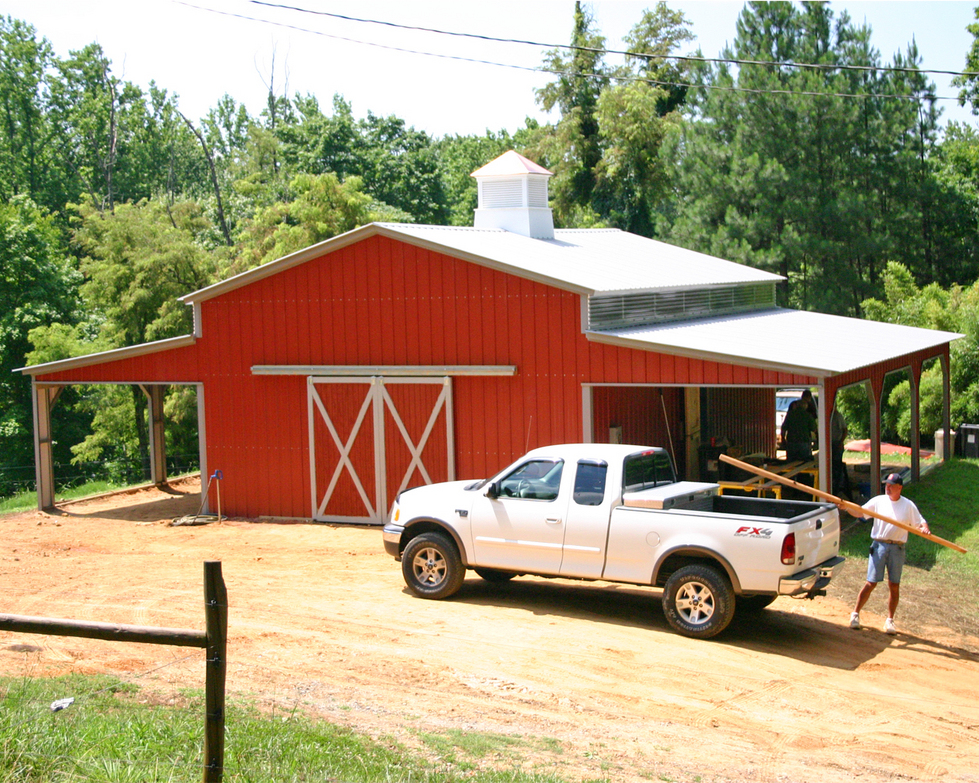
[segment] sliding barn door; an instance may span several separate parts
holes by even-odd
[[[447,378],[333,378],[311,377],[308,384],[311,483],[314,518],[318,520],[382,525],[398,492],[410,487],[454,479],[451,380]]]

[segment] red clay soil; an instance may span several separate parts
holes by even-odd
[[[979,781],[979,637],[919,620],[895,638],[881,633],[883,596],[875,596],[864,615],[869,628],[856,632],[847,627],[852,595],[842,592],[811,602],[781,598],[755,617],[741,617],[715,641],[691,641],[668,630],[655,591],[611,584],[522,578],[500,587],[470,575],[458,596],[443,602],[419,600],[406,592],[398,564],[384,554],[379,529],[232,520],[201,526],[168,526],[168,521],[197,511],[200,485],[189,480],[168,492],[152,489],[67,504],[56,514],[37,512],[0,516],[0,613],[203,630],[203,561],[221,560],[229,597],[229,698],[246,697],[279,715],[294,709],[421,749],[420,733],[459,731],[522,736],[524,766],[572,780],[820,781]],[[73,672],[104,672],[134,681],[155,700],[180,702],[180,689],[203,687],[203,652],[191,649],[0,632],[0,674],[37,677]],[[485,757],[478,763],[512,765],[512,758]]]

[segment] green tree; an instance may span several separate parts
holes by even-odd
[[[977,21],[967,26],[967,30],[973,37],[970,49],[966,55],[963,73],[952,80],[953,85],[961,87],[958,97],[959,103],[962,107],[970,103],[973,114],[979,115],[979,7],[974,7],[974,15]]]
[[[63,357],[58,353],[83,354],[191,333],[193,320],[188,308],[175,300],[178,296],[213,283],[216,260],[197,239],[211,229],[199,206],[193,202],[166,203],[145,200],[135,204],[118,204],[112,214],[103,213],[88,201],[78,207],[78,224],[74,240],[80,256],[84,279],[80,289],[87,311],[87,321],[72,328],[57,324],[36,329],[30,334],[36,350],[30,356],[32,364]],[[115,387],[96,387],[87,394],[80,407],[95,417],[95,431],[72,449],[76,461],[90,461],[127,455],[140,461],[148,469],[148,431],[145,396],[139,388],[133,386],[122,402]]]
[[[78,287],[80,277],[63,248],[59,232],[52,217],[25,196],[15,196],[6,203],[0,202],[0,431],[4,446],[0,461],[0,495],[8,494],[11,488],[7,468],[26,466],[33,464],[31,381],[13,370],[26,365],[31,330],[53,322],[71,322],[78,317]]]
[[[432,141],[426,133],[407,126],[403,120],[394,116],[382,117],[369,112],[367,117],[359,123],[360,141],[354,149],[358,166],[354,173],[362,178],[365,191],[377,200],[396,208],[411,216],[413,223],[444,224],[448,218],[436,153]]]
[[[844,11],[837,19],[828,5],[821,3],[748,3],[739,17],[735,42],[721,54],[724,59],[743,61],[736,70],[726,64],[699,67],[693,74],[699,86],[688,95],[687,120],[667,152],[677,161],[675,213],[663,222],[662,232],[679,244],[782,274],[788,279],[781,296],[785,305],[858,315],[862,301],[875,293],[886,258],[900,259],[924,279],[932,279],[942,268],[937,253],[937,215],[953,201],[940,199],[929,158],[938,140],[933,87],[917,70],[919,57],[913,44],[893,61],[900,70],[884,69],[867,26],[855,26]],[[802,62],[819,68],[798,67]]]
[[[614,69],[604,63],[605,39],[594,30],[594,19],[577,3],[570,55],[558,50],[547,53],[544,68],[558,74],[558,79],[537,92],[538,102],[547,110],[559,109],[561,118],[556,125],[541,129],[529,145],[528,155],[553,171],[551,195],[556,224],[568,226],[614,226],[647,236],[656,234],[656,215],[669,191],[666,161],[661,156],[661,148],[677,117],[675,110],[685,100],[685,69],[669,59],[678,46],[692,38],[686,18],[661,2],[645,13],[625,38],[629,53],[624,64]]]
[[[358,178],[352,177],[342,184],[334,173],[316,175],[302,174],[294,178],[291,184],[291,199],[260,209],[243,227],[237,257],[237,269],[242,270],[266,263],[372,221],[372,199],[362,191],[362,184]]]
[[[591,210],[591,199],[596,179],[596,168],[601,158],[599,134],[598,103],[601,92],[609,83],[609,75],[604,63],[605,38],[594,30],[594,17],[576,0],[570,54],[556,48],[548,52],[544,60],[544,69],[557,75],[557,79],[537,91],[537,101],[548,113],[556,108],[562,113],[557,125],[545,127],[530,150],[531,156],[554,173],[549,189],[556,222],[564,226],[593,221],[585,215]]]
[[[908,268],[896,262],[889,262],[884,273],[884,300],[871,299],[864,302],[866,317],[872,320],[961,333],[966,336],[951,343],[950,350],[951,419],[953,427],[963,422],[979,421],[979,281],[968,287],[954,285],[946,289],[934,283],[919,288]],[[936,365],[925,370],[922,375],[920,394],[921,404],[921,433],[927,435],[935,431],[941,422],[942,402],[941,366]],[[889,425],[905,440],[909,437],[910,427],[909,387],[907,380],[890,391],[884,414],[884,423]]]
[[[45,39],[37,40],[34,28],[18,20],[0,17],[0,134],[0,200],[6,201],[18,194],[27,195],[36,203],[50,210],[58,208],[58,190],[49,176],[51,163],[47,141],[45,72],[52,60],[51,46]]]

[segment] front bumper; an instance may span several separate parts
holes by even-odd
[[[399,562],[401,558],[400,544],[402,535],[405,529],[403,526],[392,523],[387,523],[383,529],[383,540],[385,551],[387,554],[395,558]]]
[[[845,558],[837,556],[814,567],[780,579],[779,586],[779,594],[791,596],[810,595],[826,587],[834,576],[840,571],[845,563]]]

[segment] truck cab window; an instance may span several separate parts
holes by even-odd
[[[631,454],[625,458],[623,476],[623,491],[635,491],[675,483],[676,479],[672,464],[668,454],[664,451],[658,449]]]
[[[580,461],[577,466],[573,496],[574,502],[579,505],[594,506],[601,505],[604,499],[608,466],[604,461],[600,462]]]
[[[533,460],[522,464],[500,481],[500,497],[508,497],[541,500],[553,500],[557,498],[563,467],[563,461],[557,460]]]

